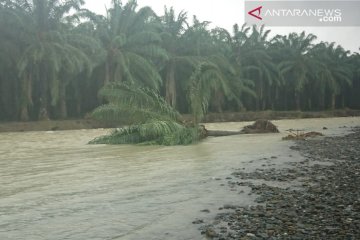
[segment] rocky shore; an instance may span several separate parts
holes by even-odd
[[[286,167],[257,169],[252,172],[246,172],[242,169],[235,172],[228,179],[228,187],[235,189],[247,186],[250,192],[239,191],[239,194],[257,195],[254,206],[238,206],[226,205],[219,208],[224,212],[218,214],[212,222],[194,221],[194,224],[198,224],[202,235],[209,239],[225,240],[230,239],[352,239],[360,239],[360,128],[354,128],[351,134],[341,137],[328,137],[296,142],[291,148],[300,152],[305,157],[304,161],[290,162]]]

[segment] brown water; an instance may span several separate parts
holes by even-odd
[[[228,190],[226,177],[236,168],[252,169],[261,166],[261,161],[250,162],[265,157],[276,156],[273,163],[280,164],[289,160],[289,154],[293,155],[297,160],[302,159],[297,153],[289,149],[291,142],[281,141],[282,134],[241,135],[228,137],[210,138],[196,145],[171,147],[153,146],[128,146],[86,145],[88,141],[99,135],[105,134],[108,130],[77,130],[79,131],[0,133],[0,239],[52,240],[69,239],[75,240],[134,239],[202,239],[196,225],[190,223],[197,218],[205,219],[213,216],[218,212],[218,208],[225,204],[252,204],[253,197]],[[334,118],[332,119],[315,119],[274,121],[282,132],[290,128],[321,131],[324,125],[329,129],[322,132],[328,135],[340,135],[351,129],[338,127],[360,125],[360,118]],[[247,123],[221,123],[206,125],[210,129],[238,130]],[[200,211],[209,208],[210,214]]]

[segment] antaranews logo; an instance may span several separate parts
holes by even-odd
[[[360,1],[345,1],[347,2],[339,1],[251,1],[247,0],[245,3],[245,22],[249,24],[264,24],[268,26],[360,26]]]
[[[301,17],[305,16],[310,17],[310,16],[319,17],[319,21],[322,22],[322,21],[329,22],[339,22],[343,21],[341,16],[342,14],[340,9],[267,9],[265,12],[265,16],[268,17],[268,16],[272,17],[277,16],[287,17],[292,16],[292,17],[296,16]],[[260,6],[248,12],[248,14],[260,20],[262,20],[261,13],[262,6]]]
[[[261,13],[262,6],[258,7],[248,12],[248,14],[260,20],[262,20]],[[255,14],[256,13],[258,14]]]

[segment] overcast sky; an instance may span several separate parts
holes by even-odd
[[[165,5],[169,7],[173,6],[176,12],[177,13],[184,9],[187,13],[190,21],[193,15],[197,16],[199,20],[212,22],[211,27],[219,26],[231,30],[234,23],[241,25],[244,23],[244,0],[138,0],[139,6],[149,6],[159,15],[163,14]],[[272,27],[272,35],[281,34],[286,34],[290,32],[300,32],[304,30],[309,33],[313,33],[318,36],[318,39],[322,41],[336,42],[340,44],[345,48],[350,50],[359,52],[360,42],[360,27],[314,27],[310,28],[282,27]],[[105,6],[110,6],[110,0],[86,0],[86,4],[85,7],[97,13],[105,14]],[[127,0],[123,0],[125,3]]]

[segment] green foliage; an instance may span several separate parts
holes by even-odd
[[[93,116],[98,119],[104,121],[117,121],[121,120],[123,115],[129,116],[133,124],[128,127],[117,129],[108,136],[103,136],[92,141],[89,143],[118,144],[148,144],[171,145],[186,145],[198,141],[200,138],[198,127],[188,127],[183,125],[180,120],[180,116],[178,112],[165,102],[165,100],[152,90],[140,87],[134,84],[120,83],[116,83],[105,86],[99,93],[107,99],[109,103],[98,108],[93,112]]]
[[[172,121],[150,120],[143,124],[135,125],[118,129],[113,131],[110,135],[97,138],[91,141],[90,144],[128,144],[157,145],[186,145],[194,143],[200,140],[199,128],[195,127],[186,127],[176,122]]]
[[[158,31],[157,32],[156,16],[150,7],[145,7],[137,10],[137,1],[129,1],[124,5],[119,1],[112,1],[112,8],[108,9],[106,17],[98,16],[88,12],[84,12],[84,16],[94,23],[94,33],[102,42],[107,53],[103,66],[105,74],[101,77],[103,81],[102,85],[112,82],[133,82],[154,89],[159,89],[162,83],[161,77],[155,64],[158,61],[162,61],[168,58],[167,53],[160,44],[162,40]]]
[[[150,89],[138,86],[138,85],[126,83],[114,83],[106,86],[100,91],[100,95],[104,97],[109,103],[99,107],[93,112],[93,116],[98,119],[104,121],[116,122],[123,115],[130,115],[134,122],[144,123],[149,119],[154,119],[164,121],[180,121],[180,115],[178,112],[165,102],[165,100],[154,91]]]
[[[190,104],[191,111],[194,117],[194,123],[199,123],[207,112],[210,100],[214,92],[219,90],[223,91],[226,95],[230,95],[231,90],[230,89],[227,80],[220,69],[217,65],[211,62],[203,62],[198,65],[196,69],[191,76],[189,81],[189,85],[188,96]]]
[[[150,119],[179,122],[179,113],[193,113],[195,124],[208,112],[255,110],[322,110],[338,108],[360,108],[360,53],[350,53],[334,43],[315,43],[316,36],[305,32],[276,36],[270,39],[270,30],[263,26],[259,27],[235,24],[231,33],[221,27],[210,29],[209,21],[202,21],[195,16],[189,19],[185,11],[177,12],[172,8],[166,8],[162,16],[157,16],[150,7],[139,8],[135,0],[125,2],[113,0],[104,17],[82,8],[84,0],[33,0],[0,0],[0,120],[36,120],[45,118],[62,119],[69,117],[81,117],[99,107],[95,112],[101,120],[133,119],[135,124],[143,124]],[[128,97],[131,91],[125,88],[133,85],[139,87],[136,91],[141,100],[145,95],[150,99],[138,101]],[[121,88],[117,83],[125,83]],[[160,105],[166,108],[158,110]],[[140,103],[140,108],[133,107]],[[101,106],[107,100],[107,105]]]

